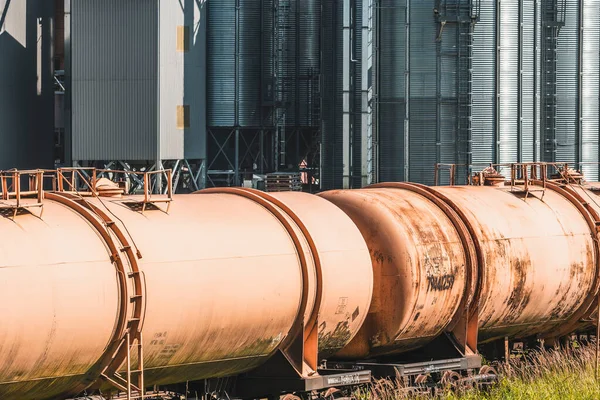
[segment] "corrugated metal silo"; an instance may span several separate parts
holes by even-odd
[[[540,109],[539,98],[541,69],[539,65],[540,29],[540,5],[538,1],[518,0],[508,0],[500,2],[481,1],[479,14],[480,18],[474,29],[473,56],[473,103],[472,162],[480,164],[522,162],[540,160]]]
[[[565,0],[555,1],[545,0],[543,4],[542,18],[543,42],[542,66],[545,73],[543,77],[543,100],[542,119],[545,124],[543,132],[544,161],[568,162],[573,167],[581,166],[587,178],[594,180],[598,178],[599,145],[598,134],[598,96],[599,90],[598,75],[600,30],[599,26],[600,2],[596,0]]]
[[[322,91],[321,128],[322,132],[321,145],[321,189],[341,188],[343,176],[343,156],[342,143],[343,129],[342,125],[343,111],[342,71],[343,57],[342,47],[343,43],[342,34],[343,6],[335,2],[324,2],[322,10]]]
[[[208,24],[207,37],[209,56],[207,62],[208,83],[207,88],[207,94],[208,126],[223,127],[232,127],[236,125],[237,116],[236,107],[236,37],[237,33],[236,8],[236,0],[224,0],[216,1],[208,1]]]
[[[237,47],[236,52],[232,55],[238,59],[237,68],[238,80],[237,84],[239,101],[238,106],[238,123],[240,126],[253,127],[261,125],[261,103],[260,99],[261,81],[261,50],[262,46],[261,37],[261,15],[262,11],[260,1],[252,0],[239,0],[239,10],[237,28]],[[230,19],[229,24],[233,23]]]
[[[54,96],[52,51],[53,45],[53,36],[54,2],[45,0],[13,1],[0,0],[0,87],[0,169],[18,168],[22,169],[37,168],[52,168],[54,152]]]
[[[319,83],[320,61],[320,42],[321,4],[321,0],[303,0],[299,8],[298,39],[298,47],[299,55],[298,68],[296,73],[298,77],[298,125],[305,127],[319,127]]]
[[[273,171],[290,165],[297,170],[299,162],[309,149],[311,132],[319,129],[320,18],[321,14],[320,0],[209,0],[208,46],[208,116],[210,167],[214,174],[233,174],[234,184],[240,184],[240,172]]]
[[[600,172],[597,164],[600,160],[599,138],[600,132],[600,0],[585,0],[583,8],[583,25],[581,49],[582,53],[581,72],[581,109],[582,148],[582,163],[594,163],[583,166],[583,172],[591,180],[600,179]]]
[[[378,89],[379,100],[378,104],[379,112],[379,119],[376,123],[379,137],[379,180],[383,182],[388,181],[402,181],[408,178],[404,172],[405,161],[404,143],[406,134],[405,129],[406,99],[405,70],[408,70],[406,63],[407,59],[407,34],[406,30],[407,14],[407,0],[380,0],[379,5],[378,33],[380,37],[378,58],[380,87]]]
[[[564,11],[559,9],[558,14],[564,13],[564,25],[560,29],[558,36],[556,51],[557,55],[556,68],[556,107],[555,160],[574,164],[580,161],[580,145],[578,113],[579,91],[579,78],[578,74],[580,66],[579,56],[580,28],[579,24],[580,0],[557,1],[559,8],[564,2]]]
[[[452,163],[467,162],[469,157],[471,76],[471,48],[474,8],[471,0],[452,0],[440,2],[415,2],[380,0],[378,17],[379,53],[378,101],[379,181],[409,180],[429,184],[434,182],[434,165],[439,162]]]

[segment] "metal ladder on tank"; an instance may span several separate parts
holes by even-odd
[[[557,102],[556,98],[557,92],[557,55],[556,50],[560,29],[565,26],[566,0],[554,0],[542,2],[542,70],[542,89],[543,93],[542,100],[542,120],[543,128],[542,161],[549,162],[555,162],[556,144],[556,116]]]

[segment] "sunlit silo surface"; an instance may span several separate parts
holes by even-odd
[[[433,164],[438,163],[480,164],[474,168],[481,170],[481,164],[539,161],[566,162],[577,168],[581,166],[590,179],[598,179],[598,100],[599,21],[600,5],[599,0],[516,0],[494,1],[462,0],[430,2],[380,0],[375,2],[377,41],[375,80],[377,84],[373,105],[377,143],[377,180],[407,180],[429,183],[433,180]]]
[[[502,163],[540,161],[540,88],[541,70],[539,57],[541,44],[540,1],[511,0],[499,2],[490,2],[482,1],[479,13],[480,18],[474,29],[473,54],[473,97],[472,122],[473,163]]]
[[[54,109],[53,104],[52,47],[54,2],[45,0],[15,1],[0,0],[0,169],[53,168]]]

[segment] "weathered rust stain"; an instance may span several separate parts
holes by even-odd
[[[319,352],[323,358],[334,354],[345,346],[349,341],[351,337],[351,332],[349,328],[349,320],[337,322],[335,329],[331,330],[327,330],[327,324],[323,321],[319,327],[319,332],[318,336],[319,340]]]
[[[531,288],[527,281],[527,277],[528,271],[531,267],[531,261],[528,259],[515,258],[511,260],[511,270],[513,281],[511,293],[506,304],[507,308],[506,313],[506,322],[510,322],[514,321],[520,317],[523,310],[529,303],[531,292]]]

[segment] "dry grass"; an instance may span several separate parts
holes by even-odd
[[[560,399],[600,399],[600,381],[596,381],[594,374],[595,345],[556,350],[537,350],[530,353],[524,358],[514,358],[508,363],[501,364],[498,368],[502,377],[499,382],[486,389],[473,388],[464,390],[447,390],[436,396],[430,395],[408,395],[404,393],[397,383],[389,380],[375,382],[371,387],[356,394],[362,400],[392,400],[404,398],[413,398],[430,399],[435,398],[455,400],[487,399],[491,400]]]

